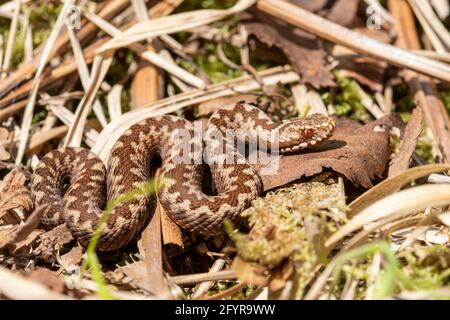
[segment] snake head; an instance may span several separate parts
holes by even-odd
[[[298,151],[315,145],[327,140],[332,134],[335,127],[335,122],[333,118],[319,113],[315,113],[307,117],[287,120],[279,127],[279,145],[280,153],[289,153]]]

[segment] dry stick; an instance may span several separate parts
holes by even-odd
[[[64,143],[64,147],[79,147],[81,144],[87,118],[92,105],[95,99],[100,86],[103,81],[112,62],[114,52],[110,52],[109,54],[95,57],[92,69],[92,74],[89,87],[80,103],[77,107],[74,121],[71,125]]]
[[[432,28],[435,32],[440,38],[448,49],[450,49],[450,33],[436,15],[434,11],[431,6],[427,0],[414,0],[414,1]]]
[[[208,282],[204,282],[200,283],[195,291],[192,296],[193,299],[200,298],[205,295],[208,291],[215,283],[214,281],[206,281]],[[226,261],[223,259],[217,259],[212,266],[209,272],[210,273],[219,272],[225,265]]]
[[[448,129],[450,125],[450,120],[448,115],[442,102],[438,96],[437,90],[431,78],[417,74],[406,69],[403,76],[414,96],[414,99],[419,102],[424,111],[426,122],[433,132],[444,158],[445,162],[450,162],[450,138]],[[411,9],[408,5],[405,0],[390,0],[388,3],[390,10],[396,18],[398,22],[396,25],[398,37],[398,45],[405,48],[416,50],[421,49],[419,39],[416,31],[416,27]]]
[[[5,108],[1,110],[0,111],[0,121],[4,121],[5,120],[9,117],[13,115],[21,110],[26,107],[27,101],[28,100],[22,100]]]
[[[67,126],[70,127],[75,120],[75,115],[68,109],[62,105],[51,105],[47,107],[50,111],[54,113],[57,118]],[[85,142],[88,146],[93,146],[97,140],[99,135],[98,131],[86,124],[84,132]]]
[[[268,14],[274,16],[325,39],[349,48],[359,53],[381,59],[392,64],[414,70],[421,73],[426,74],[444,81],[450,82],[450,66],[428,58],[417,55],[392,45],[387,44],[352,31],[344,27],[305,10],[293,4],[279,0],[261,0],[256,3],[256,8]]]
[[[225,298],[229,297],[248,286],[248,283],[244,282],[241,282],[227,289],[212,296],[205,297],[204,299],[207,300],[221,300]]]
[[[22,122],[21,131],[19,137],[19,144],[18,151],[15,163],[18,165],[22,162],[26,150],[34,107],[39,88],[40,78],[48,61],[54,42],[63,28],[65,22],[73,4],[75,3],[75,0],[68,0],[64,5],[60,13],[44,48],[41,59],[39,63],[33,83],[33,87],[29,96],[27,106],[26,106]]]
[[[78,69],[78,73],[84,90],[88,90],[90,79],[89,69],[85,60],[81,46],[73,30],[69,27],[67,31],[69,35],[72,46],[75,59]],[[97,118],[104,128],[107,124],[107,120],[103,111],[103,107],[97,98],[94,103],[93,109]]]
[[[224,270],[226,271],[212,272],[204,273],[188,275],[176,276],[170,278],[175,283],[179,285],[190,285],[208,281],[216,281],[233,280],[237,278],[236,273],[232,270]]]
[[[25,17],[23,27],[25,31],[24,50],[24,63],[28,64],[32,61],[33,57],[33,39],[32,28],[29,19],[29,12]]]

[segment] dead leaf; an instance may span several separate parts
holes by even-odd
[[[19,210],[23,214],[29,212],[33,207],[33,202],[29,190],[25,188],[26,180],[27,180],[25,172],[18,168],[14,168],[4,178],[0,186],[0,219],[3,219],[12,224],[18,223],[22,220],[23,216],[18,218],[16,213],[12,210]],[[11,215],[9,218],[5,215]]]
[[[279,157],[279,164],[278,174],[272,175],[261,175],[265,191],[271,189],[285,185],[304,176],[311,176],[321,172],[325,168],[329,168],[344,175],[350,180],[367,188],[372,187],[372,180],[377,176],[381,177],[385,170],[391,152],[389,142],[389,132],[392,127],[398,127],[402,129],[404,125],[398,115],[391,114],[365,125],[361,125],[344,118],[335,120],[337,125],[333,136],[327,141],[303,153],[284,156]],[[384,130],[373,131],[376,126],[382,126]],[[257,169],[261,171],[265,168],[258,164]]]
[[[30,216],[25,223],[13,227],[6,235],[4,234],[0,239],[0,248],[7,246],[10,252],[14,254],[21,250],[22,248],[30,246],[41,232],[35,230],[40,222],[40,218],[44,211],[44,207],[39,207]]]
[[[411,157],[414,151],[420,134],[422,130],[422,125],[424,117],[423,112],[421,107],[416,107],[413,111],[410,119],[406,126],[400,148],[399,152],[391,163],[389,169],[389,177],[395,176],[407,170],[409,167]]]
[[[315,36],[302,30],[297,28],[293,28],[283,21],[272,18],[260,12],[250,13],[246,12],[240,15],[242,23],[250,35],[254,35],[262,42],[271,47],[275,46],[281,49],[289,60],[293,68],[301,77],[300,83],[307,83],[317,88],[335,85],[331,72],[331,67],[326,58],[326,53],[323,47],[323,42]]]

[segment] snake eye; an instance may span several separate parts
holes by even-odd
[[[303,135],[305,139],[309,139],[312,138],[312,137],[314,133],[312,129],[307,129],[303,131]]]

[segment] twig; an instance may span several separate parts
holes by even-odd
[[[206,294],[210,288],[214,285],[215,281],[206,281],[208,282],[204,282],[200,283],[195,291],[192,296],[193,299],[199,298]],[[213,264],[209,272],[209,273],[213,273],[218,272],[225,266],[225,260],[223,259],[217,259]]]
[[[179,276],[171,277],[171,280],[175,283],[179,285],[188,285],[195,284],[208,281],[214,281],[233,280],[237,278],[237,276],[235,272],[231,270],[225,270],[227,271],[212,272],[196,274]]]

